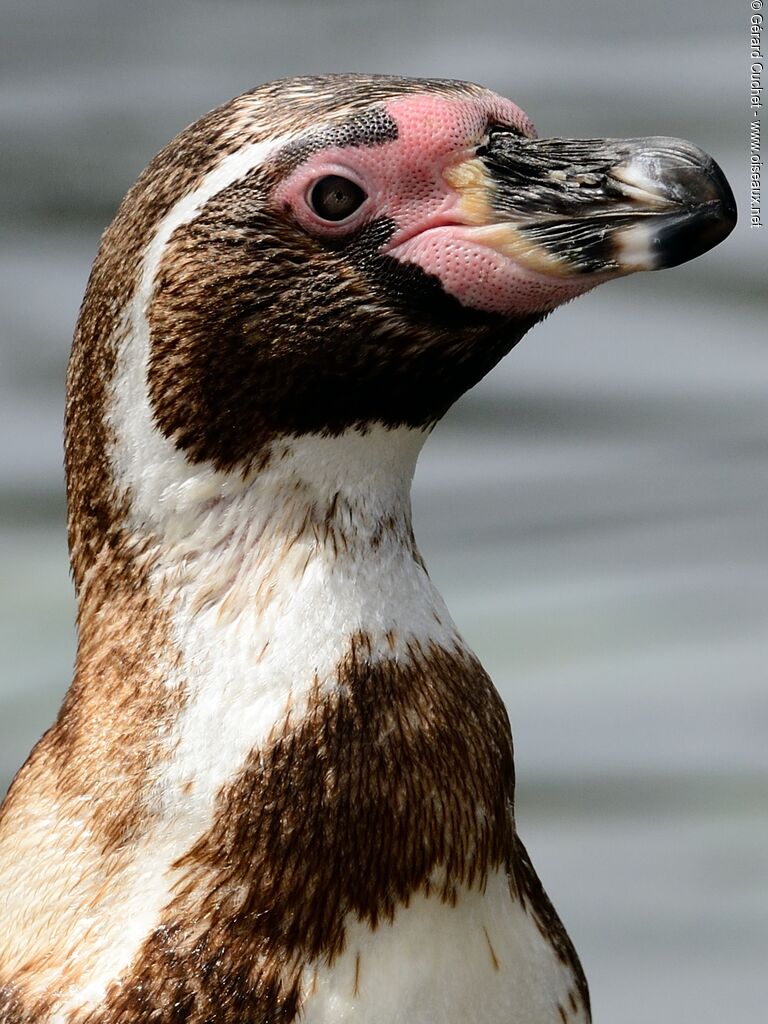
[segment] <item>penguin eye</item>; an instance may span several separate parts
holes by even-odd
[[[341,222],[350,216],[360,207],[367,197],[363,189],[353,181],[338,175],[328,175],[321,178],[311,187],[308,197],[309,204],[313,211],[323,220],[333,222]]]

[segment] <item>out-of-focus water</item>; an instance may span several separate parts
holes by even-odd
[[[768,802],[766,795],[768,541],[766,245],[743,224],[722,247],[688,267],[607,285],[541,324],[438,428],[419,465],[414,496],[417,536],[431,571],[461,627],[491,672],[508,704],[516,739],[520,830],[579,948],[592,983],[596,1020],[613,1024],[754,1022],[765,1019],[764,979],[768,953]],[[693,8],[590,2],[556,8],[536,2],[420,3],[267,2],[69,3],[5,6],[0,37],[0,213],[4,221],[0,262],[0,627],[4,656],[0,679],[0,792],[54,714],[69,680],[74,651],[73,604],[67,571],[60,442],[64,369],[71,331],[98,238],[120,197],[153,152],[189,120],[252,84],[285,74],[350,69],[472,78],[520,101],[547,135],[685,135],[714,153],[730,178],[744,212],[746,192],[746,4],[740,16],[707,0]]]

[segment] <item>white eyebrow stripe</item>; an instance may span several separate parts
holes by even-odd
[[[265,162],[269,156],[297,137],[297,133],[288,133],[268,140],[248,144],[223,158],[203,179],[197,187],[177,201],[159,223],[145,250],[139,269],[139,283],[123,314],[124,327],[117,351],[116,369],[112,380],[106,415],[115,442],[110,451],[113,479],[118,492],[130,494],[128,523],[152,523],[168,501],[177,502],[183,490],[189,491],[189,500],[199,500],[200,495],[190,481],[190,476],[197,477],[200,488],[214,491],[222,482],[209,466],[202,464],[194,475],[183,452],[158,429],[149,397],[148,372],[151,346],[148,316],[157,274],[169,241],[177,229],[191,222],[212,198]]]
[[[249,144],[223,158],[221,162],[207,174],[198,187],[177,201],[158,226],[153,237],[146,250],[138,292],[147,297],[151,291],[164,248],[177,228],[190,222],[209,200],[258,166],[264,163],[267,157],[288,143],[300,137],[299,133],[290,133],[259,142]]]

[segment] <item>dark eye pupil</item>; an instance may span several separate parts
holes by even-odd
[[[337,175],[329,175],[318,180],[312,188],[310,195],[310,204],[317,215],[326,221],[341,221],[351,215],[365,200],[367,194],[355,182]]]

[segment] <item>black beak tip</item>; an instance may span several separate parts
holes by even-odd
[[[676,266],[702,255],[723,241],[733,230],[737,222],[737,210],[735,198],[726,177],[714,160],[709,157],[704,168],[699,169],[695,180],[690,180],[690,191],[688,201],[678,213],[666,216],[653,235],[652,247],[656,260],[656,268],[663,269]]]

